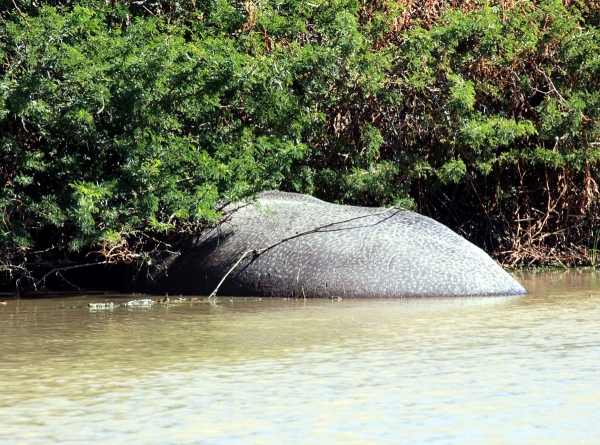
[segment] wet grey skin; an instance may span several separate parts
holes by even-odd
[[[483,251],[441,224],[425,216],[402,209],[371,208],[331,204],[305,195],[280,192],[266,192],[259,195],[255,204],[237,204],[228,206],[229,219],[217,227],[206,230],[193,239],[180,240],[177,247],[182,253],[167,260],[168,269],[158,272],[148,291],[203,295],[210,295],[230,269],[248,250],[263,252],[248,254],[227,277],[218,291],[218,296],[253,296],[311,298],[341,297],[346,298],[372,298],[492,296],[525,294],[526,290]],[[273,245],[268,251],[260,250]]]

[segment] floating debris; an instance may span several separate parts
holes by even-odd
[[[169,298],[167,293],[164,299],[160,298],[156,300],[149,299],[131,300],[133,301],[118,303],[120,302],[87,303],[87,307],[92,310],[109,310],[121,307],[131,308],[138,307],[150,307],[156,304],[168,306],[172,305],[181,304],[193,305],[194,303],[201,304],[214,304],[214,301],[209,298],[195,297],[187,297]],[[238,300],[255,301],[261,301],[264,299],[260,297],[240,298]],[[85,306],[74,306],[59,306],[63,309],[75,309],[85,307]],[[233,297],[228,301],[236,301]],[[334,298],[341,299],[340,297],[336,297]],[[292,300],[292,298],[288,298],[288,300]]]
[[[111,309],[115,307],[115,304],[111,302],[112,303],[89,303],[88,306],[91,309]]]
[[[125,303],[125,306],[129,307],[138,306],[150,306],[155,303],[154,302],[153,300],[149,299],[145,299],[141,300],[135,300]]]
[[[134,300],[124,303],[115,303],[111,302],[107,303],[88,303],[88,308],[95,310],[100,310],[113,309],[119,307],[148,307],[155,303],[151,299],[144,299],[142,300]]]

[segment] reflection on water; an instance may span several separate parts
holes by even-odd
[[[523,297],[488,298],[369,300],[268,300],[256,301],[219,299],[219,303],[92,311],[86,307],[65,309],[60,306],[86,306],[89,301],[118,300],[115,296],[78,297],[12,302],[0,308],[0,443],[46,444],[51,443],[96,443],[217,444],[340,443],[598,443],[600,435],[600,278],[593,273],[520,274],[518,278],[531,293]]]

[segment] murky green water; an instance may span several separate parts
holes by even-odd
[[[530,294],[522,297],[361,301],[219,300],[217,305],[207,304],[93,311],[86,308],[62,310],[61,305],[81,305],[111,297],[73,298],[12,302],[0,307],[0,444],[96,443],[177,444],[289,444],[506,443],[600,443],[600,274],[570,272],[519,276]]]

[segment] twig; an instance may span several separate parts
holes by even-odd
[[[249,254],[260,255],[278,245],[289,240],[305,235],[316,232],[320,230],[334,225],[341,224],[363,218],[382,215],[392,210],[400,210],[396,207],[391,207],[382,211],[359,216],[329,223],[288,236],[266,247],[259,249],[253,249],[245,251],[238,260],[226,273],[208,298],[216,298],[218,290],[229,275],[233,272],[243,259],[249,255]]]
[[[238,260],[228,271],[223,277],[211,294],[210,294],[208,298],[216,298],[216,295],[218,290],[225,280],[229,275],[239,264],[245,257],[251,253],[255,253],[258,254],[257,251],[253,250],[249,250],[249,251],[244,252],[240,258]]]
[[[108,263],[102,262],[96,263],[89,263],[70,266],[67,266],[55,268],[45,274],[26,290],[27,291],[33,288],[37,290],[38,285],[39,285],[49,276],[54,273],[59,273],[63,271],[86,267],[98,265],[104,265]]]
[[[3,271],[10,272],[16,269],[19,269],[24,271],[28,271],[28,269],[22,266],[9,264],[10,265],[0,265],[0,271]]]
[[[540,68],[536,68],[536,71],[543,75],[551,88],[550,92],[554,91],[558,97],[561,103],[561,104],[565,104],[567,102],[557,89],[550,78],[544,71],[539,69]]]
[[[64,277],[60,272],[56,272],[57,275],[65,282],[72,287],[76,288],[79,292],[83,295],[82,291],[80,287],[72,283],[65,278]]]
[[[30,26],[28,22],[26,17],[17,5],[15,0],[12,0],[12,2],[16,9],[23,19],[28,29],[30,29]]]

